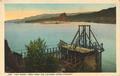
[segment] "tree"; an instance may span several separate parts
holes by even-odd
[[[39,71],[37,70],[42,71],[42,67],[43,67],[45,60],[44,62],[45,58],[44,60],[44,55],[43,55],[47,46],[46,47],[46,42],[40,38],[36,39],[38,40],[30,41],[30,43],[29,44],[25,46],[27,50],[27,56],[25,58],[25,62],[27,70],[28,71]]]
[[[58,67],[59,67],[58,62],[58,60],[52,56],[45,52],[45,51],[47,47],[46,42],[40,38],[36,39],[38,40],[30,41],[30,42],[27,46],[26,44],[27,54],[25,58],[26,71],[27,70],[29,72],[50,72],[57,71]]]

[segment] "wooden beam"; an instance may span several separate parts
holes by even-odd
[[[90,29],[91,31],[91,26],[89,26],[89,46],[91,49],[91,36]]]
[[[90,31],[94,38],[100,48],[101,48],[101,47],[94,34],[91,29]]]
[[[78,40],[79,44],[79,48],[80,46],[80,25],[79,28],[79,42]]]
[[[79,29],[78,29],[71,43],[71,45],[72,45],[74,41],[77,36],[78,32],[79,34]]]

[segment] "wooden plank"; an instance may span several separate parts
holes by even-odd
[[[78,25],[79,27],[83,27],[84,26],[89,27],[91,25]]]
[[[68,49],[70,51],[74,51],[82,53],[88,53],[92,51],[94,51],[94,49],[91,49],[79,47],[74,48],[74,46],[70,45],[63,45],[62,48]]]

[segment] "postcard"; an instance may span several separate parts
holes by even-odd
[[[1,71],[1,75],[12,76],[30,76],[34,75],[36,76],[47,75],[54,76],[52,75],[59,76],[70,76],[79,75],[86,76],[90,75],[95,76],[120,76],[120,69],[118,68],[119,64],[119,41],[120,43],[119,36],[119,11],[120,7],[118,1],[114,1],[110,0],[106,1],[86,1],[78,1],[59,2],[61,1],[43,2],[26,0],[27,1],[18,0],[18,2],[13,0],[7,0],[2,3],[1,7],[2,12],[1,21],[1,28],[4,28],[1,31],[1,36],[3,36],[1,39],[1,44],[3,47],[1,55],[3,70]]]

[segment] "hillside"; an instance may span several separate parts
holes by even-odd
[[[73,16],[69,16],[69,19],[72,21],[80,21],[91,22],[104,23],[116,23],[116,8],[115,7],[113,8],[106,9],[96,12],[86,13],[78,14]]]
[[[98,11],[94,12],[82,13],[65,13],[67,14],[67,18],[68,20],[66,21],[77,22],[89,22],[104,23],[111,23],[115,24],[116,22],[116,7],[112,7],[112,8],[105,9]],[[39,23],[45,21],[58,21],[58,17],[62,14],[42,14],[44,15],[40,15],[29,17],[23,19],[15,20],[10,21],[12,22],[18,22],[33,23]],[[9,20],[8,22],[10,22]]]

